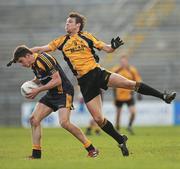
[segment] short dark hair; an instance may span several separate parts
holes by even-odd
[[[12,63],[16,63],[20,57],[25,57],[25,55],[29,53],[29,54],[33,54],[33,53],[27,46],[23,45],[17,47],[16,48],[13,53],[13,57],[9,63],[7,65],[8,67],[12,65]]]
[[[86,19],[84,16],[76,12],[72,12],[68,15],[70,16],[68,17],[75,18],[76,22],[76,23],[80,23],[81,24],[80,27],[80,31],[82,31],[84,27]]]
[[[20,57],[25,57],[25,55],[29,53],[29,54],[33,54],[33,53],[27,46],[23,45],[20,45],[22,46],[18,46],[14,51],[13,56],[14,63],[16,63]]]

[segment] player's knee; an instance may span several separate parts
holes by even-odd
[[[135,113],[137,112],[133,111],[130,113],[134,116],[137,114]]]
[[[32,127],[33,124],[34,118],[32,115],[29,119],[29,121]]]
[[[35,127],[41,124],[40,123],[36,118],[35,120],[34,116],[32,116],[32,118],[31,116],[29,120],[31,125],[31,126],[35,126]]]
[[[104,120],[104,118],[100,116],[98,116],[94,118],[95,122],[100,126],[101,126]]]
[[[130,80],[126,80],[128,81],[125,81],[123,85],[125,85],[122,87],[125,87],[127,89],[134,89],[134,82]]]
[[[69,126],[70,122],[67,120],[62,120],[59,122],[62,128],[63,127],[65,129],[67,129]]]

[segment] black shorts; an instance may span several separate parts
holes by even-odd
[[[45,105],[53,109],[53,111],[56,111],[61,108],[66,108],[73,109],[73,95],[67,94],[65,93],[53,95],[47,93],[47,94],[42,97],[39,101],[39,102],[44,104]]]
[[[107,83],[108,85],[109,78],[111,74],[111,72],[106,71],[108,70],[103,70],[102,68],[96,67],[96,68],[90,71],[86,74],[82,76],[82,77],[78,79],[78,83],[85,102],[87,103],[88,102],[101,93],[101,89],[107,90],[108,88]]]
[[[131,100],[124,101],[120,101],[116,100],[115,103],[116,107],[120,108],[124,105],[122,104],[127,104],[128,107],[135,105],[135,101],[134,98],[129,99]]]

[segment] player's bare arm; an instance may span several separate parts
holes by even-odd
[[[48,45],[43,45],[45,46],[37,46],[30,49],[33,53],[37,53],[46,52],[51,52],[51,50]]]
[[[45,85],[43,85],[35,89],[31,89],[33,90],[28,94],[27,94],[26,98],[30,99],[34,99],[40,92],[48,90],[53,88],[61,84],[62,83],[61,78],[59,74],[59,72],[55,72],[51,77],[52,79]]]
[[[104,51],[108,53],[111,53],[115,51],[116,50],[112,48],[111,45],[105,44],[102,49]]]

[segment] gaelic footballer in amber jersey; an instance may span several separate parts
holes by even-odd
[[[142,81],[141,77],[138,72],[136,68],[134,66],[130,65],[128,67],[124,68],[120,66],[116,67],[115,66],[112,70],[112,72],[114,72],[123,76],[124,77],[125,77],[130,80],[137,81],[135,82],[140,82]],[[125,89],[121,88],[116,88],[115,91],[115,100],[122,101],[126,101],[131,99],[132,97],[132,91],[130,90]]]
[[[95,58],[96,55],[94,49],[95,48],[99,50],[100,50],[103,48],[104,44],[105,43],[101,41],[96,39],[93,35],[87,32],[81,32],[71,36],[69,35],[61,36],[58,38],[50,42],[48,45],[51,50],[54,51],[57,49],[61,50],[63,53],[64,57],[75,76],[80,77],[96,67],[100,67]]]

